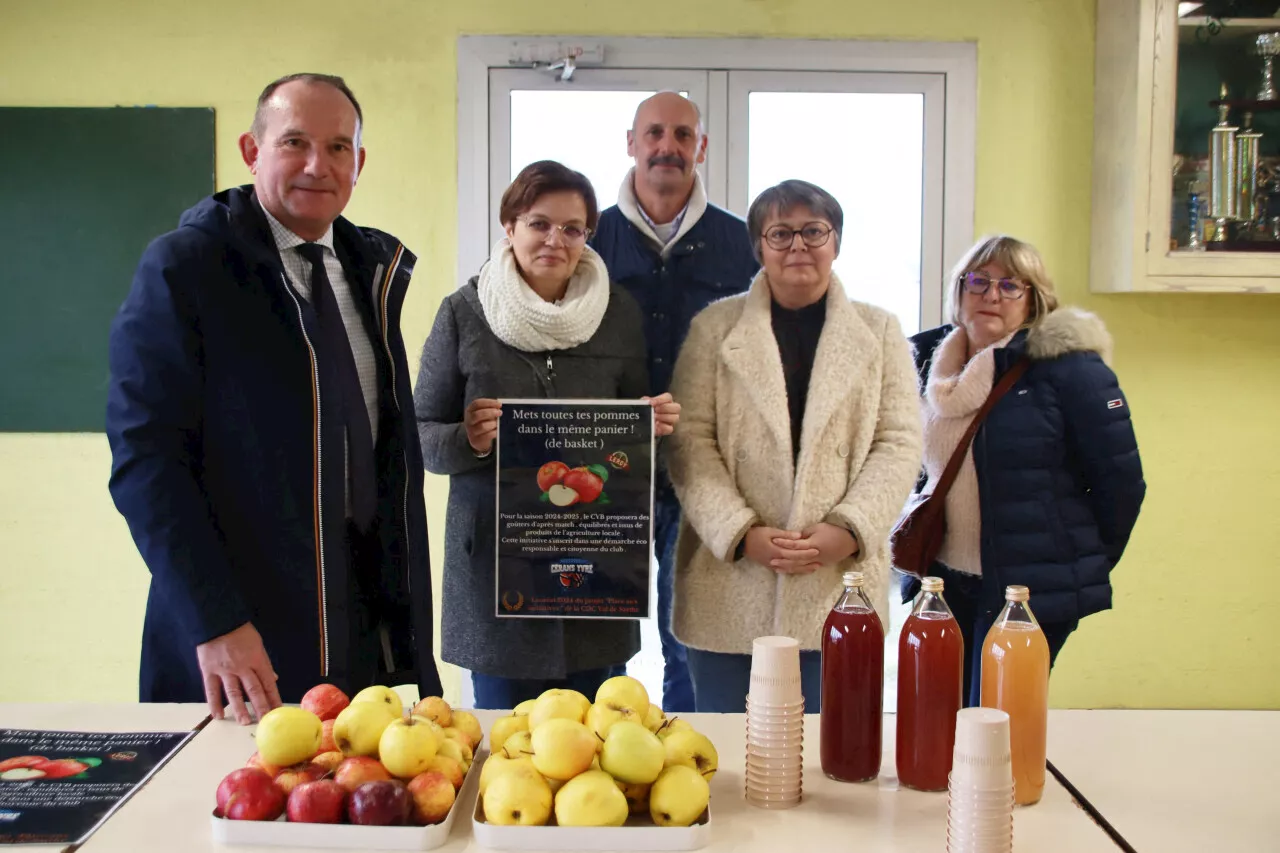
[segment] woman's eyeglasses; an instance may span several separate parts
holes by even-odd
[[[969,272],[960,277],[965,291],[978,296],[985,295],[993,284],[996,284],[997,292],[1003,299],[1014,300],[1021,298],[1028,289],[1027,285],[1015,278],[1006,278],[994,279],[980,272]]]
[[[772,227],[765,232],[764,239],[767,245],[774,250],[781,251],[789,249],[793,244],[796,235],[800,235],[804,245],[810,248],[815,248],[825,245],[828,241],[833,230],[830,226],[819,222],[806,223],[801,229],[793,229],[781,225]]]
[[[590,236],[592,230],[576,224],[557,225],[544,218],[534,217],[517,217],[518,221],[522,222],[532,231],[544,239],[548,239],[553,231],[559,231],[566,243],[574,245],[584,243]]]

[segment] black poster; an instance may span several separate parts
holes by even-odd
[[[127,733],[99,733],[0,729],[0,844],[80,844],[190,738],[195,732]]]
[[[648,618],[654,464],[653,410],[645,402],[504,400],[497,440],[497,530],[496,615],[503,617],[630,619]]]

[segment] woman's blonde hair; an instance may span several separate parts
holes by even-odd
[[[962,279],[965,275],[993,262],[1005,268],[1010,274],[1028,286],[1029,292],[1022,297],[1031,299],[1025,328],[1030,328],[1058,307],[1058,302],[1053,282],[1046,272],[1042,257],[1032,245],[1007,235],[993,235],[982,238],[966,253],[952,270],[948,292],[947,312],[950,324],[960,325],[959,311],[963,289]]]

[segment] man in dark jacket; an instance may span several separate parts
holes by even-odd
[[[222,718],[223,694],[241,724],[283,702],[297,702],[309,687],[327,680],[350,693],[372,684],[416,681],[423,696],[441,692],[432,651],[432,607],[421,459],[399,317],[415,258],[392,236],[341,219],[364,160],[360,106],[341,78],[308,74],[281,78],[263,90],[251,130],[240,138],[241,152],[256,181],[202,200],[147,248],[111,332],[107,432],[114,458],[110,490],[152,575],[142,641],[140,700],[187,703],[205,697],[215,718]]]
[[[694,315],[715,300],[746,291],[758,268],[743,219],[709,203],[695,167],[705,159],[706,139],[696,106],[676,92],[660,92],[640,104],[628,135],[628,152],[636,162],[621,186],[618,204],[602,212],[592,246],[605,260],[612,280],[625,287],[641,306],[647,344],[651,396],[667,392],[675,362]],[[693,712],[693,693],[683,647],[670,632],[674,554],[679,522],[679,505],[664,473],[659,472],[655,501],[655,549],[658,561],[658,623],[664,658],[663,708],[669,712]]]

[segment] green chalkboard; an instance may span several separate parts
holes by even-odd
[[[207,108],[0,108],[0,343],[0,432],[102,432],[108,376],[107,348],[110,322],[128,291],[141,252],[153,238],[176,227],[180,214],[214,189],[214,111]]]

